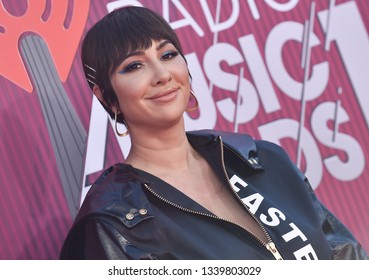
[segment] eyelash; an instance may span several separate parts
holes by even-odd
[[[142,63],[140,62],[132,62],[119,72],[121,74],[127,73],[135,70],[140,68],[142,65]],[[165,61],[174,59],[175,57],[179,55],[179,52],[177,51],[166,51],[161,57],[161,59]]]
[[[139,68],[140,65],[141,67],[141,63],[137,62],[132,62],[134,63],[131,63],[125,67],[120,71],[118,72],[121,74],[127,73],[135,70]]]
[[[178,57],[179,52],[177,51],[169,51],[165,52],[162,56],[162,58],[167,57],[165,60],[169,60],[175,58],[177,55]],[[171,56],[169,57],[166,56]]]

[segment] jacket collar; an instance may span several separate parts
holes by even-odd
[[[227,149],[226,152],[230,152],[235,154],[239,156],[247,165],[252,170],[257,173],[263,171],[263,167],[260,165],[257,150],[256,144],[253,138],[249,135],[216,130],[199,130],[195,131],[187,132],[187,136],[191,145],[207,159],[209,155],[207,151],[211,153],[210,149],[215,145],[220,146],[221,141]]]
[[[190,199],[186,199],[182,193],[173,188],[169,188],[164,184],[151,185],[150,182],[153,175],[143,176],[144,174],[131,166],[123,163],[119,163],[105,170],[101,176],[96,181],[86,197],[86,202],[81,209],[77,221],[93,213],[107,215],[117,218],[128,227],[131,227],[143,220],[153,217],[153,211],[142,189],[146,185],[157,195],[185,208],[204,213],[209,213],[203,207]],[[186,133],[190,144],[205,158],[212,167],[216,174],[224,174],[222,162],[230,160],[236,155],[238,160],[242,160],[247,164],[248,170],[251,174],[258,173],[263,170],[257,160],[257,153],[255,141],[250,136],[243,134],[238,134],[227,132],[208,130],[200,130]],[[145,215],[140,215],[140,209],[147,211]]]
[[[250,136],[243,134],[238,134],[226,132],[209,130],[199,130],[186,133],[191,146],[200,153],[209,164],[226,186],[230,183],[227,180],[225,169],[229,164],[237,164],[241,160],[246,163],[244,170],[246,174],[253,174],[258,173],[263,170],[257,161],[256,145],[254,141]],[[178,206],[183,209],[191,209],[193,211],[210,214],[209,211],[179,191],[160,179],[144,171],[136,169],[136,172],[143,181],[144,186],[156,196],[173,204]]]

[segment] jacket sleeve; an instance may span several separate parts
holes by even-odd
[[[74,260],[87,259],[93,260],[116,259],[120,259],[124,260],[129,258],[124,249],[129,245],[125,238],[109,223],[103,220],[95,219],[85,219],[87,220],[81,221],[73,226],[66,239],[61,250],[60,259]]]
[[[104,221],[94,220],[90,220],[85,223],[83,227],[83,231],[84,237],[82,238],[83,242],[83,251],[84,259],[97,259],[101,260],[105,259],[116,260],[125,260],[129,259],[125,252],[129,244],[127,240],[120,234],[114,226]]]
[[[66,239],[61,250],[60,259],[71,260],[79,260],[83,259],[92,260],[125,260],[152,259],[156,259],[155,255],[139,248],[129,242],[124,235],[123,225],[113,219],[98,216],[92,218],[84,219],[73,226]]]
[[[320,220],[323,231],[329,243],[333,253],[333,258],[337,260],[368,260],[369,257],[358,241],[346,227],[346,226],[341,223],[318,199],[310,184],[306,178],[305,180],[308,186],[309,192],[313,203]]]

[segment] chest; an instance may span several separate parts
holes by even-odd
[[[193,176],[197,174],[178,175],[166,178],[167,181],[193,200],[218,217],[236,224],[266,243],[269,242],[259,223],[255,220],[230,187],[227,182],[223,182],[213,172],[206,172]]]

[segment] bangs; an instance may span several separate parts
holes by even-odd
[[[152,46],[152,41],[167,40],[170,42],[182,53],[178,39],[176,35],[167,22],[157,15],[144,9],[145,10],[138,10],[139,8],[135,9],[125,9],[117,10],[112,13],[122,14],[120,15],[109,14],[110,22],[108,19],[102,28],[110,31],[102,33],[105,38],[102,40],[103,44],[103,49],[101,53],[105,53],[105,61],[112,62],[109,66],[109,74],[111,74],[121,63],[129,53],[139,50],[146,50]],[[142,16],[143,11],[146,15]]]

